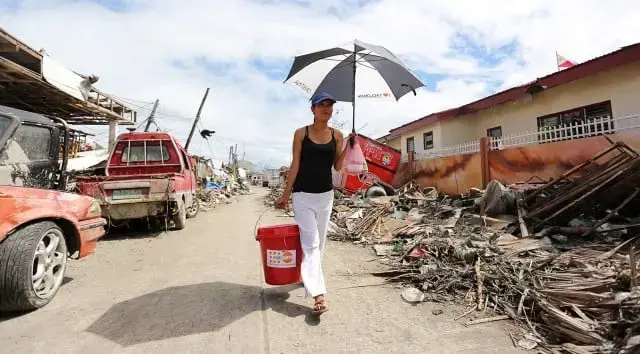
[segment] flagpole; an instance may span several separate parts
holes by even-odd
[[[356,86],[356,50],[357,50],[355,41],[354,40],[353,61],[353,69],[352,92],[352,133],[355,133],[355,115],[356,111],[355,110],[356,102],[355,98],[356,96],[355,92]],[[349,142],[351,147],[353,147],[355,143],[355,141],[353,137]]]

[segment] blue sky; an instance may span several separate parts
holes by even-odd
[[[211,93],[203,112],[203,124],[219,132],[211,142],[198,141],[193,145],[202,152],[224,158],[231,144],[243,146],[249,159],[276,164],[287,163],[293,129],[309,123],[308,97],[292,87],[282,84],[294,56],[338,45],[354,39],[385,46],[399,56],[426,85],[416,96],[407,95],[398,102],[357,102],[357,125],[366,125],[362,133],[376,137],[397,126],[431,113],[463,104],[507,87],[523,83],[555,71],[554,51],[574,60],[583,61],[637,41],[640,6],[626,0],[583,0],[579,8],[568,3],[549,0],[512,2],[508,7],[498,0],[476,1],[364,0],[190,0],[188,6],[173,0],[0,0],[0,22],[4,28],[37,49],[44,47],[51,56],[73,70],[100,75],[97,88],[128,100],[144,118],[155,99],[160,99],[160,125],[184,139],[204,91],[209,86]],[[351,104],[338,104],[334,117],[335,123],[350,122]],[[600,29],[583,20],[597,18],[616,36],[602,36]],[[91,127],[103,140],[106,136],[104,127]]]

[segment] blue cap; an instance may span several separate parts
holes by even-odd
[[[314,106],[319,103],[325,100],[329,100],[335,103],[336,101],[332,96],[325,92],[320,92],[318,93],[312,97],[311,102]]]

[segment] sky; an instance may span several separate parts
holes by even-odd
[[[295,56],[340,45],[355,39],[386,47],[403,61],[426,86],[397,100],[356,100],[356,126],[362,134],[375,138],[385,135],[390,129],[434,112],[456,106],[557,71],[555,52],[569,59],[581,62],[640,41],[640,2],[632,0],[501,1],[448,0],[13,0],[0,0],[0,25],[35,49],[45,48],[48,54],[67,67],[83,74],[97,74],[100,78],[95,86],[136,108],[140,121],[147,116],[155,98],[160,101],[157,117],[160,127],[173,133],[184,143],[206,88],[212,88],[202,113],[202,127],[217,131],[208,142],[195,136],[190,152],[227,160],[229,146],[238,144],[239,155],[261,166],[275,167],[289,163],[292,137],[295,129],[312,122],[308,97],[291,86],[283,84]],[[333,124],[351,129],[351,103],[337,103],[334,111]],[[87,129],[98,134],[97,140],[105,143],[108,128],[92,126]]]

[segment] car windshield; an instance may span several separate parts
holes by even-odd
[[[5,143],[5,147],[0,157],[0,185],[9,185],[31,187],[48,188],[51,181],[51,175],[54,171],[57,160],[52,160],[52,150],[53,137],[52,130],[47,127],[26,123],[22,123]],[[0,118],[0,128],[6,132],[7,126]]]
[[[9,118],[2,116],[0,116],[0,137],[1,137],[5,134],[9,127],[11,123],[11,121]]]
[[[21,124],[7,141],[7,145],[3,153],[0,157],[0,164],[6,164],[25,163],[39,161],[49,161],[50,159],[52,134],[49,128],[40,126],[25,124]]]

